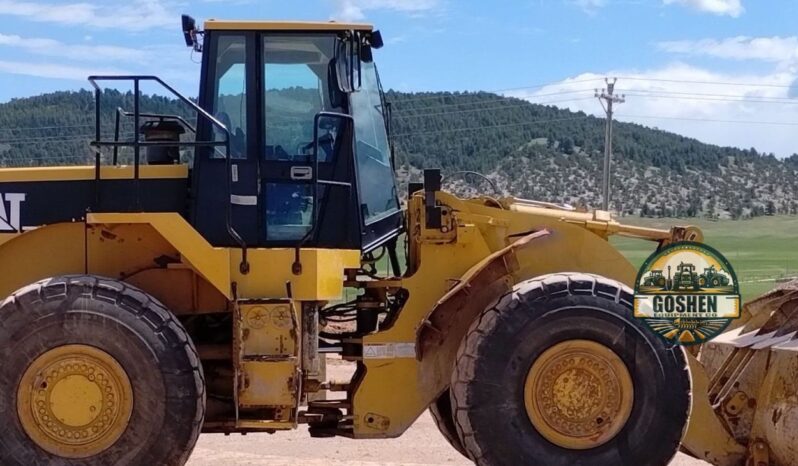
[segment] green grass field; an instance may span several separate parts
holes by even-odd
[[[754,298],[772,289],[778,278],[798,276],[798,217],[788,216],[759,217],[753,220],[721,221],[710,221],[695,219],[655,219],[632,217],[621,218],[621,223],[667,229],[674,225],[694,225],[700,227],[705,235],[705,242],[719,251],[730,261],[741,283],[741,291],[744,301]],[[618,237],[612,237],[611,242],[638,268],[654,250],[656,245],[648,241]],[[383,257],[378,263],[378,268],[381,273],[390,274],[387,259]],[[404,242],[400,240],[400,258],[404,253]]]
[[[623,223],[650,227],[667,228],[673,225],[695,225],[701,228],[705,235],[705,242],[726,256],[731,263],[741,283],[741,290],[744,301],[754,298],[774,287],[776,279],[792,276],[798,276],[798,217],[786,216],[762,217],[750,220],[724,221],[710,221],[695,219],[654,219],[627,217],[620,219]],[[618,247],[633,264],[639,267],[653,250],[649,242],[625,238],[613,238],[612,243]]]

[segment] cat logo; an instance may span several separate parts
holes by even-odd
[[[22,232],[20,217],[21,205],[26,199],[26,194],[20,193],[0,193],[0,232]]]
[[[688,242],[679,242],[661,249],[653,254],[641,268],[636,282],[634,302],[634,315],[642,320],[653,330],[670,343],[685,345],[700,344],[710,340],[722,332],[733,320],[740,317],[740,297],[738,281],[731,265],[718,251],[704,244]]]

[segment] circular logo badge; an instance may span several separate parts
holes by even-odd
[[[635,286],[634,315],[644,321],[653,331],[672,344],[685,345],[701,344],[717,336],[735,319],[740,317],[740,301],[739,285],[734,271],[727,259],[716,250],[704,244],[692,242],[679,242],[658,250],[647,259],[638,273]]]

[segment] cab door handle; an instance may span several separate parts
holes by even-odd
[[[293,180],[312,180],[313,176],[313,171],[312,167],[308,166],[292,166],[290,170],[290,178]]]

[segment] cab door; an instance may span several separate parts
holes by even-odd
[[[262,151],[260,166],[261,241],[268,246],[294,246],[299,245],[359,249],[359,219],[355,199],[352,149],[353,129],[347,120],[344,95],[329,85],[329,69],[337,37],[331,34],[293,34],[263,33],[260,40],[260,63],[262,89],[261,126]],[[340,117],[324,115],[336,112]]]
[[[255,71],[257,62],[253,51],[257,49],[256,34],[252,32],[229,31],[219,32],[214,31],[206,39],[200,95],[200,104],[228,129],[230,136],[229,163],[227,150],[223,147],[197,149],[195,158],[193,176],[193,198],[192,220],[196,227],[210,243],[216,246],[239,246],[227,230],[228,212],[230,224],[241,237],[247,245],[256,245],[259,240],[259,226],[258,222],[259,202],[258,158],[259,152],[256,115],[259,99]],[[198,123],[197,140],[204,141],[212,140],[223,141],[225,134],[202,119]]]

